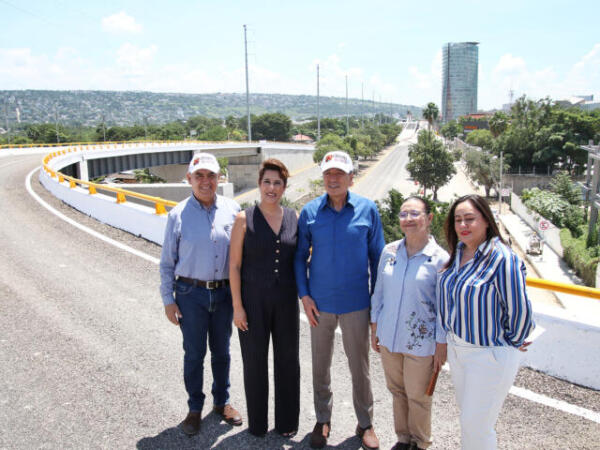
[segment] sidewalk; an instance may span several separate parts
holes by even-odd
[[[533,335],[538,335],[529,351],[523,355],[525,365],[548,374],[585,386],[600,390],[600,354],[597,349],[600,344],[600,300],[554,292],[563,307],[537,302],[533,302],[533,313],[536,326]],[[543,255],[539,256],[526,255],[528,262],[543,279],[572,284],[582,284],[559,256],[548,246],[544,246]],[[525,251],[529,237],[535,232],[520,217],[512,213],[500,214],[499,218],[514,242]]]
[[[543,250],[543,254],[539,256],[527,255],[528,262],[536,269],[542,279],[571,284],[584,285],[581,281],[566,264],[550,247],[545,245]],[[578,321],[593,326],[600,326],[600,301],[585,297],[556,292],[554,293],[564,308],[560,314],[563,318]],[[512,213],[499,215],[499,219],[510,234],[513,239],[525,253],[529,239],[534,232],[520,217]]]

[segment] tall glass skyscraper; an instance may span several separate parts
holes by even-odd
[[[461,43],[447,43],[443,48],[442,117],[444,122],[456,119],[461,116],[477,112],[478,70],[478,42],[465,42]]]

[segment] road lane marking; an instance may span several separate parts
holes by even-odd
[[[54,215],[75,227],[107,243],[157,265],[159,264],[160,260],[152,256],[121,243],[79,223],[63,214],[51,206],[37,195],[33,190],[31,186],[31,179],[33,175],[40,168],[35,168],[26,176],[25,183],[25,187],[27,191],[37,202]],[[554,399],[517,386],[511,386],[510,393],[518,397],[562,411],[572,415],[578,416],[600,424],[600,413],[559,400]],[[308,324],[308,318],[302,313],[299,318]],[[336,333],[341,334],[341,330],[336,327]]]
[[[513,386],[510,389],[509,393],[522,398],[557,409],[567,413],[585,418],[596,423],[600,423],[600,413],[559,400],[554,399],[534,392],[521,387]]]
[[[110,238],[98,232],[79,223],[63,214],[51,206],[37,195],[33,190],[31,186],[31,178],[34,173],[40,169],[35,167],[26,177],[25,186],[29,194],[41,205],[53,214],[73,226],[105,242],[153,263],[158,264],[160,260],[159,259],[128,246]]]

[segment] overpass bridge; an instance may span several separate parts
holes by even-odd
[[[38,172],[40,156],[5,158],[0,156],[0,204],[10,205],[11,213],[0,216],[4,258],[0,260],[0,287],[2,305],[0,346],[1,366],[0,447],[29,448],[45,444],[52,447],[223,448],[281,448],[287,445],[306,449],[314,420],[311,401],[302,402],[299,435],[288,443],[270,432],[264,440],[257,440],[241,430],[226,428],[212,415],[205,417],[201,434],[191,440],[181,436],[175,426],[185,413],[185,396],[180,381],[180,334],[165,321],[157,291],[157,269],[160,247],[104,225],[69,208],[31,179],[34,175],[43,181],[88,198],[99,197],[100,193],[90,195],[89,188],[71,187],[68,178]],[[597,391],[564,382],[529,369],[522,369],[501,415],[498,427],[500,448],[596,448],[600,438],[600,396]],[[441,373],[433,408],[434,449],[459,448],[458,417],[448,372]],[[376,412],[374,421],[384,449],[395,443],[391,412],[391,402],[378,358],[371,361]],[[342,396],[336,400],[331,444],[343,449],[354,449],[360,444],[352,437],[355,424],[352,403]],[[244,411],[239,345],[234,337],[232,341],[232,402]],[[301,328],[302,389],[305,400],[311,394],[309,327],[304,323]],[[341,373],[333,373],[334,392],[345,392],[350,381]],[[112,215],[127,215],[124,210],[138,208],[128,202],[118,203],[111,197]],[[334,352],[334,365],[345,365],[340,338]],[[145,218],[164,218],[151,203],[145,210]],[[535,342],[553,359],[556,349],[541,340]]]

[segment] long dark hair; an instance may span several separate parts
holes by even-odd
[[[488,203],[483,197],[475,194],[470,194],[458,198],[452,205],[449,211],[444,225],[444,229],[448,246],[450,251],[450,258],[443,268],[444,271],[451,266],[456,256],[458,243],[458,236],[455,227],[455,211],[458,205],[464,202],[468,201],[482,214],[483,218],[487,221],[488,225],[486,232],[486,242],[497,236],[504,244],[504,240],[501,235],[492,212]]]

